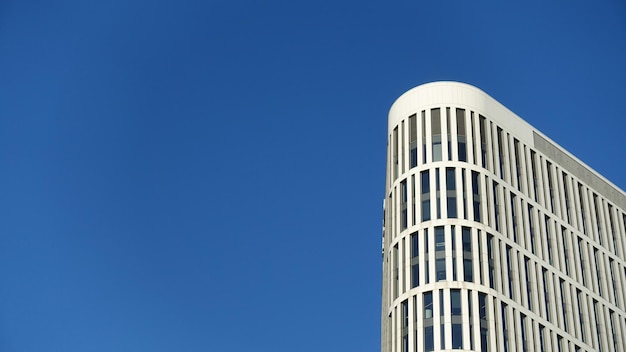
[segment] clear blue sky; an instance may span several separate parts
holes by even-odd
[[[513,5],[473,1],[306,1],[0,1],[0,351],[56,351],[268,351],[379,351],[381,203],[383,199],[387,111],[397,96],[414,86],[434,80],[459,80],[483,89],[620,187],[626,188],[624,103],[626,99],[626,4],[622,1],[525,2]]]

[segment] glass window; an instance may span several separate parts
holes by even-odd
[[[393,131],[392,144],[392,150],[393,172],[393,177],[394,181],[398,176],[399,166],[398,145],[398,127],[395,127]]]
[[[433,326],[431,325],[429,326],[425,326],[424,329],[424,351],[426,352],[430,352],[434,351],[434,341]]]
[[[518,235],[517,223],[518,223],[517,219],[516,202],[516,197],[513,192],[510,193],[511,205],[511,215],[512,223],[511,221],[513,233],[513,240],[518,243],[517,233]]]
[[[529,274],[530,272],[531,266],[529,257],[525,257],[525,276],[527,292],[527,305],[529,310],[533,310],[532,299],[532,285]]]
[[[424,265],[425,273],[425,282],[427,285],[430,281],[429,262],[429,240],[428,229],[424,229],[424,243],[425,263],[425,267]]]
[[[456,190],[455,168],[446,168],[446,181],[447,203],[447,214],[448,218],[457,218]]]
[[[566,227],[562,226],[561,229],[562,252],[564,260],[565,268],[566,275],[569,275],[569,264],[568,253],[567,236],[567,232]]]
[[[503,303],[502,302],[501,309],[502,328],[503,334],[503,341],[504,351],[506,352],[509,350],[508,341],[508,337],[507,316],[507,305]]]
[[[441,281],[446,280],[446,275],[445,258],[437,258],[436,261],[436,269],[437,281]]]
[[[444,292],[443,290],[439,290],[439,294],[440,326],[440,344],[441,348],[444,348],[445,342],[445,324],[444,303]]]
[[[487,309],[487,305],[486,294],[478,292],[479,302],[479,312],[480,326],[481,348],[481,352],[489,352],[488,337],[488,330]]]
[[[599,254],[598,250],[594,248],[594,262],[596,270],[595,269],[596,275],[596,281],[598,289],[598,293],[602,296],[603,296],[602,283],[601,275],[600,270],[601,272],[601,266],[600,268],[602,258],[598,258],[600,254]]]
[[[581,291],[577,289],[577,304],[579,321],[579,325],[581,333],[581,340],[586,343],[585,328],[585,327],[583,318],[585,314],[583,311],[582,306],[582,301],[584,297]]]
[[[474,112],[470,110],[470,119],[469,123],[471,134],[471,138],[468,138],[472,145],[472,162],[477,165],[478,165],[478,161],[477,154],[478,148],[476,143],[477,139],[477,136],[474,121],[475,123]]]
[[[472,246],[471,233],[471,229],[467,227],[463,227],[462,230],[463,259],[464,275],[464,280],[469,282],[473,282],[472,253]]]
[[[439,227],[435,227],[435,243],[436,251],[445,251],[445,234],[444,227],[442,226],[437,226]]]
[[[552,251],[551,248],[551,239],[552,241],[550,230],[550,218],[546,215],[544,219],[545,221],[545,229],[547,245],[548,260],[550,265],[553,265]]]
[[[401,352],[409,352],[408,336],[409,332],[408,325],[409,327],[409,320],[408,301],[406,300],[401,303],[401,316],[402,326],[401,331],[402,339]]]
[[[411,287],[413,288],[419,286],[419,243],[418,232],[416,232],[411,235]]]
[[[612,205],[608,204],[607,203],[608,209],[609,227],[609,234],[611,238],[613,245],[613,250],[615,253],[619,253],[616,241],[615,232],[614,222],[613,217],[613,209]]]
[[[579,183],[578,184],[578,188],[580,203],[580,212],[582,223],[582,230],[584,234],[587,234],[586,228],[587,229],[586,223],[585,212],[585,203],[583,186]]]
[[[461,169],[461,173],[462,191],[462,197],[463,217],[464,219],[468,219],[467,197],[466,176],[466,171],[465,169]]]
[[[463,251],[466,252],[471,253],[472,244],[471,237],[471,229],[468,227],[463,227],[462,230],[462,235]]]
[[[424,314],[424,319],[429,319],[433,317],[433,304],[432,291],[430,291],[424,293],[424,309],[423,316]]]
[[[568,331],[567,318],[567,310],[565,296],[565,281],[562,279],[560,279],[560,287],[561,303],[561,307],[562,317],[563,327],[565,331]]]
[[[477,243],[476,241],[479,259],[477,262],[477,269],[476,282],[480,284],[485,284],[486,286],[485,279],[483,276],[483,268],[485,264],[483,258],[484,250],[482,242],[482,240],[484,237],[484,233],[479,230],[477,230],[478,238]]]
[[[585,261],[584,244],[581,238],[578,239],[579,258],[581,273],[581,274],[583,286],[586,286],[586,280],[585,265]]]
[[[397,298],[399,293],[398,291],[399,285],[399,260],[398,249],[398,245],[396,244],[393,248],[393,259],[394,263],[393,282],[393,288],[394,298]]]
[[[415,261],[412,265],[411,270],[411,287],[414,288],[418,286],[419,286],[419,264],[416,262]]]
[[[451,225],[451,236],[452,258],[452,279],[453,281],[457,281],[457,254],[456,233],[456,229],[455,225]]]
[[[465,117],[465,109],[456,109],[457,136],[458,144],[458,160],[460,161],[467,162],[466,134]]]
[[[599,208],[598,207],[598,197],[594,192],[592,197],[594,205],[595,219],[596,219],[597,235],[598,241],[600,245],[604,245],[603,242],[603,237],[601,225],[601,221],[600,219],[602,215]]]
[[[528,350],[528,345],[526,331],[526,317],[524,314],[520,314],[521,322],[520,328],[522,337],[522,350],[523,352],[527,352]]]
[[[470,347],[469,345],[470,350],[474,350],[475,349],[474,342],[474,328],[473,309],[473,305],[472,290],[468,291],[467,301],[469,322],[469,339]]]
[[[612,288],[613,294],[613,302],[615,303],[617,300],[617,293],[616,286],[617,284],[615,280],[616,280],[614,273],[614,268],[613,270],[614,263],[613,259],[609,259],[609,263],[610,277],[609,284]]]
[[[534,199],[537,203],[538,199],[537,178],[536,165],[535,159],[537,154],[533,151],[531,151],[531,157],[530,155],[531,161],[532,180],[533,188]]]
[[[550,313],[550,303],[549,294],[550,290],[548,286],[549,279],[548,277],[549,273],[548,273],[547,269],[542,269],[543,276],[542,274],[542,276],[544,292],[547,294],[542,294],[543,298],[544,296],[545,312],[546,320],[550,321],[551,320]]]
[[[412,207],[411,212],[412,210],[412,216],[411,220],[413,225],[416,225],[419,221],[416,215],[416,190],[417,186],[416,181],[416,177],[415,175],[411,175],[411,191]]]
[[[401,277],[401,291],[403,294],[406,290],[406,282],[404,273],[406,266],[406,257],[404,254],[404,250],[406,249],[405,238],[402,238],[401,245],[401,250],[400,255],[402,263],[401,264],[401,268],[402,272]]]
[[[495,289],[494,274],[494,261],[493,244],[494,240],[492,235],[488,235],[487,246],[488,257],[489,271],[489,282],[490,288]]]
[[[437,219],[441,219],[441,199],[440,195],[441,193],[440,176],[440,172],[439,168],[435,168],[435,175],[436,191],[435,189],[436,195],[436,217]]]
[[[446,124],[447,144],[447,160],[453,160],[452,155],[452,146],[451,131],[452,125],[451,127],[450,109],[448,106],[446,109]]]
[[[481,115],[479,115],[480,132],[481,148],[481,155],[482,167],[485,168],[487,167],[487,162],[486,131],[485,125],[486,123],[486,118]]]
[[[462,342],[463,332],[462,325],[461,323],[453,322],[452,325],[452,348],[455,349],[462,349]]]
[[[487,315],[486,298],[486,294],[484,293],[480,293],[479,291],[479,315],[481,320],[487,320]]]
[[[445,232],[443,226],[435,227],[435,240],[436,272],[436,281],[446,280],[446,275],[445,252]]]
[[[416,122],[417,118],[415,114],[414,114],[409,117],[409,137],[410,159],[410,168],[416,167],[418,163],[417,137],[417,124]]]
[[[431,219],[430,202],[430,192],[429,171],[427,170],[421,172],[421,193],[422,215],[422,221],[427,221]]]
[[[441,123],[440,108],[431,109],[431,113],[432,149],[433,156],[432,159],[434,161],[442,161],[441,130]]]
[[[530,248],[533,254],[536,254],[536,250],[535,243],[536,243],[535,236],[535,231],[533,223],[534,214],[533,207],[529,204],[527,208],[528,213],[529,227],[529,231],[531,248]]]
[[[508,284],[508,289],[509,297],[514,300],[513,283],[514,278],[513,271],[513,270],[511,262],[511,253],[512,249],[511,247],[507,245],[506,248],[506,262],[507,266]]]
[[[433,304],[432,291],[430,292],[425,292],[423,296],[424,304],[424,310],[423,314],[424,324],[424,350],[429,352],[434,351],[434,345],[433,322]]]
[[[400,218],[401,226],[401,230],[402,230],[406,229],[408,225],[407,212],[407,183],[406,179],[402,181],[401,181],[400,185],[401,195],[401,214]]]
[[[426,163],[427,153],[427,147],[426,142],[427,144],[426,135],[426,120],[425,111],[424,109],[421,113],[422,136],[422,148],[423,152],[422,153],[422,159],[423,163]]]
[[[566,218],[568,224],[571,224],[570,207],[569,193],[568,191],[567,174],[563,172],[562,177],[564,193],[565,206]]]
[[[496,231],[500,231],[500,212],[498,200],[499,199],[498,192],[499,186],[497,182],[493,181],[493,185],[492,183],[493,189],[493,200],[494,204],[495,220],[495,227]]]
[[[411,254],[412,258],[420,256],[419,255],[419,247],[418,236],[417,238],[418,233],[416,232],[415,232],[411,234]]]
[[[547,176],[548,182],[549,193],[549,197],[550,211],[554,213],[555,212],[554,205],[554,194],[552,178],[552,165],[551,163],[546,161],[547,168],[546,169]]]
[[[408,301],[406,300],[401,303],[401,309],[402,315],[401,319],[402,321],[402,327],[404,331],[407,327],[408,328],[409,323],[408,306]]]
[[[519,141],[516,139],[514,139],[514,149],[515,163],[516,181],[518,190],[521,191],[521,175],[520,168],[521,170],[520,164],[520,160]]]
[[[462,312],[461,311],[461,293],[460,289],[452,289],[450,292],[451,296],[450,301],[451,299],[451,310],[452,316],[461,316]]]
[[[619,323],[615,321],[615,315],[613,311],[609,309],[609,319],[611,331],[612,342],[614,347],[614,351],[618,351],[617,344],[616,332],[615,327],[616,323],[619,324]]]
[[[472,185],[473,199],[473,203],[474,221],[476,221],[480,222],[481,220],[480,204],[481,200],[479,186],[479,176],[478,172],[472,171]]]
[[[499,164],[499,172],[500,178],[504,179],[505,178],[504,169],[504,160],[503,145],[503,141],[502,136],[503,132],[501,128],[497,127],[497,133]]]

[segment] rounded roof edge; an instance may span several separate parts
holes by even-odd
[[[527,143],[532,145],[533,139],[532,135],[533,127],[510,110],[482,90],[470,84],[453,81],[436,81],[425,83],[410,89],[397,98],[391,106],[388,117],[388,128],[389,132],[403,119],[412,114],[435,107],[457,107],[471,110],[490,118],[507,129],[516,131],[520,139]]]
[[[467,89],[471,89],[488,96],[489,95],[479,88],[473,85],[466,83],[458,81],[433,81],[429,82],[426,82],[409,89],[400,95],[392,104],[393,109],[393,105],[407,95],[409,95],[418,90],[425,89],[438,86],[454,86],[463,87]]]

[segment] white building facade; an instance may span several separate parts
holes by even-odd
[[[434,82],[413,88],[396,100],[389,111],[386,186],[383,234],[383,272],[381,348],[383,352],[452,351],[529,352],[626,351],[626,194],[485,93],[470,85],[453,82]]]

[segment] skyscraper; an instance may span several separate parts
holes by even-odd
[[[383,233],[383,273],[381,346],[383,352],[431,351],[450,350],[503,352],[594,351],[626,351],[626,193],[597,173],[482,91],[469,85],[455,82],[435,82],[413,88],[396,100],[389,111],[386,184]]]

